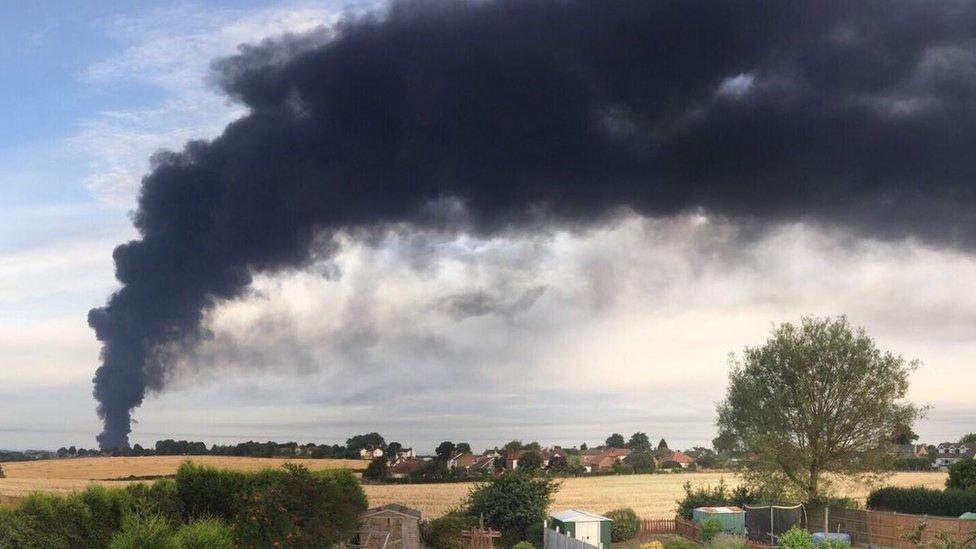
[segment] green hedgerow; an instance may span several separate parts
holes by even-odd
[[[181,526],[175,531],[175,538],[181,549],[234,549],[234,536],[230,528],[221,520],[214,518],[203,518]]]
[[[173,528],[163,516],[156,514],[145,516],[132,514],[127,516],[120,530],[113,535],[108,545],[108,549],[181,549],[174,535]]]

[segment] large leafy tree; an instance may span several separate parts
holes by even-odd
[[[922,411],[913,404],[903,401],[909,386],[908,376],[919,364],[880,350],[863,329],[853,329],[844,316],[837,318],[804,318],[799,326],[785,323],[776,328],[763,346],[745,349],[741,359],[732,354],[727,397],[718,407],[718,425],[720,432],[730,434],[753,459],[748,460],[745,472],[748,481],[764,487],[780,485],[811,501],[828,491],[828,477],[880,477],[889,469],[891,436],[898,426],[911,426]]]
[[[471,492],[465,507],[466,514],[476,517],[483,517],[487,525],[499,529],[503,535],[503,543],[510,545],[521,540],[528,540],[538,544],[542,539],[529,539],[539,537],[536,532],[529,531],[534,527],[538,528],[547,517],[548,509],[560,484],[547,475],[542,475],[518,469],[486,482],[478,485]]]
[[[960,438],[960,443],[976,443],[976,433],[969,433]]]
[[[450,441],[442,441],[435,450],[435,454],[441,459],[446,460],[450,458],[455,451],[456,447],[454,443]]]
[[[622,435],[618,433],[614,433],[606,439],[606,446],[612,448],[624,448],[625,444],[625,441]]]
[[[385,448],[386,444],[384,438],[376,432],[366,434],[356,435],[346,440],[346,448],[351,451],[358,451],[362,449],[371,449]]]
[[[627,447],[636,452],[651,452],[651,443],[646,433],[641,432],[637,432],[632,435],[627,443]]]

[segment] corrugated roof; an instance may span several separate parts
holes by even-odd
[[[420,520],[421,516],[421,511],[407,507],[403,505],[395,503],[389,503],[375,508],[369,509],[363,514],[367,516],[384,511],[391,511],[415,517]]]
[[[575,509],[567,509],[552,515],[552,518],[561,522],[581,522],[604,521],[612,521],[612,519],[588,512]]]

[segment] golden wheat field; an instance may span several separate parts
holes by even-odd
[[[682,484],[689,481],[693,484],[716,484],[723,478],[731,487],[736,484],[735,474],[726,472],[699,472],[693,473],[614,476],[564,479],[555,499],[554,508],[575,507],[598,512],[624,506],[632,507],[638,514],[648,517],[663,517],[673,515],[676,500],[683,494]],[[1,464],[8,478],[0,479],[0,503],[9,503],[29,492],[37,490],[64,492],[81,488],[92,482],[109,485],[124,485],[132,481],[108,480],[132,476],[147,477],[172,474],[186,457],[166,457],[102,458],[82,458]],[[473,484],[469,483],[448,484],[364,485],[371,506],[398,502],[421,510],[426,517],[437,516],[456,506],[463,500]],[[359,460],[250,458],[214,456],[198,456],[191,459],[195,462],[221,468],[252,470],[278,466],[283,462],[300,463],[314,470],[344,467],[359,470],[363,469],[367,462]],[[941,489],[947,476],[941,472],[894,473],[885,483],[902,486],[919,485]],[[844,495],[861,499],[866,497],[872,487],[865,485],[842,486]]]

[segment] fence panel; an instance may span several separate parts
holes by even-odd
[[[594,546],[566,535],[550,528],[544,528],[544,549],[599,549]]]
[[[653,519],[643,518],[641,520],[640,533],[645,534],[667,534],[675,532],[675,519]]]
[[[915,545],[905,538],[911,534],[920,520],[925,521],[926,527],[923,531],[921,542],[926,545],[936,540],[936,535],[945,535],[957,542],[964,542],[976,529],[976,521],[945,517],[937,517],[860,509],[830,508],[828,530],[832,532],[841,532],[849,534],[853,543],[898,549],[914,549]],[[824,523],[823,511],[810,512],[807,528],[812,532],[822,531]]]
[[[696,541],[699,541],[699,528],[697,524],[692,521],[678,517],[675,518],[675,531],[676,533]]]

